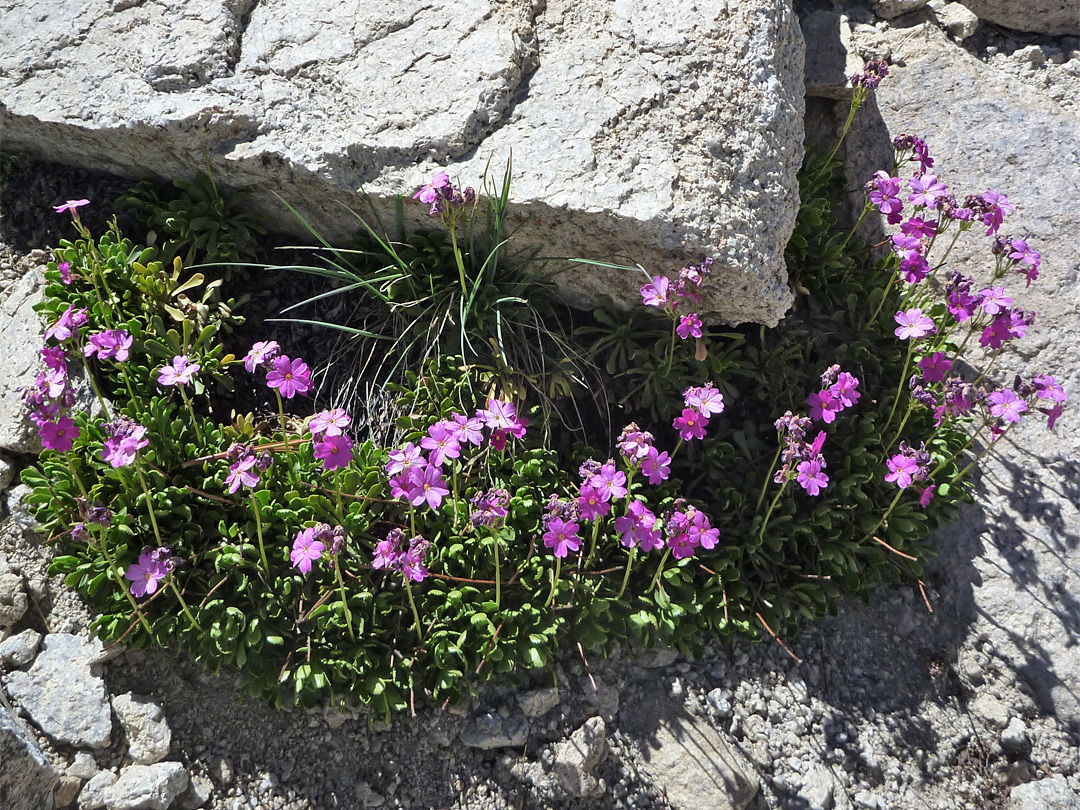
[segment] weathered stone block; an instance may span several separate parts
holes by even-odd
[[[670,273],[707,255],[718,261],[702,307],[725,321],[777,322],[791,302],[782,255],[798,206],[796,172],[802,159],[803,43],[789,0],[616,0],[470,0],[463,2],[312,0],[300,21],[287,0],[195,0],[163,6],[105,0],[27,0],[0,19],[0,122],[8,149],[46,149],[51,158],[132,175],[190,176],[203,166],[206,149],[219,183],[254,187],[253,203],[276,229],[303,234],[302,227],[271,193],[277,191],[333,240],[351,234],[357,225],[340,204],[363,209],[362,184],[382,217],[391,220],[395,195],[414,191],[441,166],[463,183],[475,185],[488,164],[499,177],[513,150],[513,212],[517,245],[539,247],[543,256],[603,259]],[[585,303],[607,293],[628,307],[639,302],[640,273],[587,268],[557,276],[568,300]],[[410,225],[426,222],[424,207],[409,205]]]

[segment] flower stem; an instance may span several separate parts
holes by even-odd
[[[494,550],[495,572],[496,607],[498,609],[501,604],[501,587],[500,564],[500,553],[498,532],[492,530],[491,534]]]
[[[414,619],[414,626],[416,631],[419,645],[423,645],[423,635],[421,627],[419,615],[413,595],[409,579],[406,575],[404,578],[406,592],[410,603]]]
[[[178,386],[180,390],[183,401],[192,419],[192,423],[198,440],[201,445],[205,444],[203,438],[197,417],[194,411],[192,402],[183,386]]]
[[[782,445],[779,445],[770,466],[769,470],[762,487],[755,508],[755,514],[760,507],[763,500],[769,484],[772,481],[776,465],[780,457],[782,450]],[[780,441],[778,436],[778,442]]]
[[[345,615],[350,637],[355,643],[356,637],[352,622],[351,611],[348,605],[345,589],[339,563],[338,555],[334,555],[334,567],[335,575],[342,601],[342,604]]]
[[[251,499],[254,509],[260,553],[263,566],[268,578],[270,577],[270,571],[264,547],[263,531],[259,501],[253,490]]]
[[[163,546],[157,522],[152,499],[147,481],[138,457],[136,457],[134,465],[137,473],[146,499],[148,512],[158,547]]]
[[[285,450],[285,456],[288,467],[290,481],[295,486],[297,485],[296,474],[293,466],[283,405],[283,401],[277,389],[274,389],[277,402],[282,433],[283,442]]]
[[[191,613],[180,591],[175,583],[175,578],[173,574],[169,574],[168,579],[168,583],[179,601],[185,614],[194,628],[202,633],[201,627]]]
[[[763,540],[764,533],[775,507],[789,482],[788,480],[785,480],[771,502],[763,521],[760,529],[758,539]]]
[[[666,562],[670,556],[671,548],[666,548],[663,556],[659,564],[655,575],[646,593],[651,593],[655,588],[664,569]]]
[[[548,599],[545,605],[545,609],[551,606],[555,597],[561,569],[561,558],[556,557],[556,567],[552,575],[551,586],[551,591]]]
[[[908,348],[903,369],[899,380],[892,407],[888,419],[882,428],[880,433],[884,434],[888,430],[896,411],[907,375],[907,371],[913,354],[914,346],[914,342],[909,342]]]
[[[107,545],[107,529],[103,526],[97,526],[100,533],[100,546],[110,570],[126,597],[147,634],[152,636],[152,629],[144,614],[125,583],[123,574],[118,567]]]
[[[633,565],[636,559],[637,551],[637,547],[628,550],[628,558],[627,565],[623,580],[619,591],[616,597],[616,601],[622,598],[624,592],[625,592]]]

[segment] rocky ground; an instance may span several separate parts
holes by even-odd
[[[495,682],[459,708],[416,704],[415,713],[385,721],[353,710],[275,711],[247,697],[234,674],[211,672],[165,651],[103,650],[84,635],[90,617],[79,599],[47,574],[49,542],[32,531],[17,488],[9,490],[0,543],[0,792],[19,780],[26,792],[54,790],[56,807],[201,807],[216,810],[321,810],[325,808],[584,808],[812,810],[939,808],[1038,810],[1080,807],[1080,683],[1078,583],[1080,419],[1067,413],[1054,436],[1031,429],[1003,448],[980,482],[979,503],[938,533],[925,595],[909,584],[891,585],[844,604],[838,616],[810,623],[783,648],[772,641],[710,646],[702,660],[686,660],[667,650],[619,650],[605,660],[565,648],[556,667],[519,683]],[[1022,225],[1036,233],[1046,260],[1045,278],[1031,288],[1035,307],[1048,316],[1034,331],[1030,349],[1005,365],[1050,363],[1074,399],[1080,391],[1080,258],[1074,237],[1080,218],[1071,207],[1080,169],[1071,160],[1079,132],[1076,42],[1068,37],[1027,37],[978,24],[967,34],[952,3],[885,20],[860,9],[849,12],[853,55],[889,55],[898,65],[849,149],[851,165],[870,160],[883,129],[891,136],[916,119],[956,185],[999,187],[1018,203]],[[39,216],[39,225],[1,226],[0,287],[34,271],[54,234]],[[108,198],[107,180],[43,168],[38,188],[19,193],[27,215],[69,197]],[[994,106],[998,153],[984,160],[963,100],[975,94]],[[1,489],[31,456],[8,453],[0,467]],[[919,100],[928,87],[940,96]]]

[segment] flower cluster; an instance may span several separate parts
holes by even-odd
[[[456,188],[445,171],[439,171],[434,176],[432,181],[419,190],[412,198],[430,206],[429,215],[434,216],[456,215],[457,212],[474,203],[476,199],[476,191],[471,187],[467,187],[462,191]]]
[[[472,508],[470,514],[470,522],[475,526],[484,526],[494,528],[500,528],[507,518],[511,496],[507,490],[500,488],[491,488],[483,492],[478,492],[470,501]]]
[[[73,420],[62,411],[73,406],[75,399],[75,393],[68,375],[67,353],[60,347],[45,347],[40,352],[47,368],[37,375],[34,383],[23,390],[23,400],[30,412],[31,419],[37,426],[43,446],[61,452],[67,452],[72,448],[74,439],[81,434]]]
[[[245,444],[233,443],[226,452],[226,458],[232,462],[229,468],[229,473],[225,481],[229,493],[233,494],[239,490],[242,485],[253,489],[258,486],[260,479],[260,473],[264,472],[271,466],[272,460],[271,455],[265,451],[257,452],[252,446]]]
[[[158,589],[160,582],[179,566],[180,562],[177,558],[173,557],[168,546],[161,546],[156,548],[148,547],[144,548],[139,557],[138,562],[131,565],[125,573],[125,577],[132,582],[130,590],[133,595],[140,598],[147,595],[153,595]]]
[[[856,404],[861,396],[858,390],[859,380],[848,372],[841,371],[838,365],[833,365],[823,373],[821,378],[822,390],[809,395],[807,402],[811,419],[831,424],[839,413]]]
[[[419,446],[411,442],[391,451],[385,469],[390,478],[391,494],[393,498],[405,498],[415,507],[425,503],[432,509],[438,509],[450,491],[443,474],[443,467],[459,459],[467,446],[482,446],[484,439],[484,429],[490,430],[489,446],[498,452],[504,449],[510,436],[521,440],[525,435],[529,420],[518,416],[514,403],[491,398],[487,402],[487,408],[477,409],[474,418],[453,412],[449,419],[439,421],[430,426]],[[426,458],[422,455],[425,450],[429,452]]]
[[[351,418],[342,408],[335,408],[314,414],[308,421],[308,426],[312,433],[313,455],[321,460],[326,470],[340,469],[348,465],[353,458],[352,451],[354,443],[343,431],[351,424]]]
[[[887,63],[883,60],[874,60],[866,63],[862,72],[852,75],[849,79],[853,88],[864,88],[867,90],[872,90],[876,89],[882,80],[889,75]]]
[[[314,526],[303,529],[296,535],[290,555],[290,563],[304,575],[310,573],[313,563],[320,559],[327,549],[332,556],[338,555],[343,548],[346,536],[344,528],[340,526],[333,527],[328,524],[319,522]]]
[[[722,394],[714,388],[711,382],[702,387],[688,387],[684,392],[684,408],[680,416],[673,419],[673,427],[679,431],[680,438],[684,441],[704,438],[707,425],[711,415],[723,413],[725,407]]]
[[[414,536],[406,542],[406,533],[399,529],[392,529],[385,538],[376,545],[372,566],[377,569],[385,569],[401,572],[409,581],[422,582],[430,573],[424,564],[430,550],[430,543],[421,536]]]
[[[266,370],[266,384],[285,399],[291,399],[297,395],[305,395],[313,389],[310,367],[300,358],[293,359],[280,353],[280,347],[276,341],[256,342],[243,360],[244,368],[253,373],[258,366]]]
[[[674,285],[669,277],[661,275],[653,277],[650,282],[641,287],[642,303],[648,307],[661,308],[677,321],[675,332],[684,340],[690,337],[702,338],[704,324],[696,313],[677,315],[676,310],[681,302],[689,301],[695,304],[700,303],[700,291],[706,277],[711,274],[712,258],[707,258],[698,265],[688,265],[682,268]]]
[[[119,416],[114,420],[104,426],[107,435],[102,450],[102,459],[115,469],[132,464],[136,459],[138,451],[148,445],[150,441],[146,438],[147,428],[124,416]]]
[[[133,337],[125,330],[105,330],[100,332],[89,335],[83,349],[84,356],[89,357],[96,355],[99,360],[111,359],[120,362],[128,361],[133,343]]]
[[[191,383],[193,375],[197,373],[201,367],[199,363],[193,363],[187,355],[178,355],[173,358],[172,364],[164,367],[158,371],[158,384],[162,386],[172,386],[181,387]]]

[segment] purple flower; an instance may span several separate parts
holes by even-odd
[[[432,425],[428,430],[429,435],[421,440],[421,447],[429,451],[429,463],[440,468],[447,459],[460,458],[460,445],[455,436],[457,429],[456,424],[440,421]]]
[[[979,305],[988,315],[995,315],[1007,309],[1008,305],[1012,303],[1012,298],[1005,295],[1005,289],[1002,285],[997,287],[984,289],[979,294]]]
[[[871,201],[881,213],[886,215],[889,223],[894,225],[900,222],[902,218],[900,212],[903,208],[903,204],[899,197],[902,180],[898,177],[892,177],[883,171],[877,171],[869,184],[870,190],[869,196]]]
[[[45,340],[53,339],[59,342],[67,341],[88,319],[87,309],[76,309],[69,305],[58,321],[46,330],[44,334]]]
[[[58,206],[52,206],[57,213],[61,213],[67,210],[71,211],[74,218],[78,218],[77,208],[89,204],[89,199],[81,199],[77,200],[68,200],[64,203]]]
[[[928,485],[921,491],[919,500],[920,506],[924,509],[928,508],[931,500],[934,496],[936,488],[936,485]]]
[[[61,453],[71,450],[74,439],[80,435],[80,430],[67,415],[60,415],[55,422],[49,421],[39,424],[39,433],[43,446]]]
[[[294,541],[290,556],[292,566],[298,568],[301,573],[305,575],[311,572],[312,563],[320,559],[325,549],[324,543],[316,539],[316,527],[300,530]]]
[[[462,414],[452,413],[451,418],[453,422],[452,430],[454,438],[461,444],[469,443],[479,447],[483,441],[483,432],[484,422],[478,417],[469,418]]]
[[[66,285],[70,285],[74,278],[71,269],[70,263],[66,261],[58,262],[58,270],[61,282]]]
[[[1036,391],[1038,399],[1047,399],[1056,402],[1065,402],[1068,398],[1061,384],[1057,382],[1053,375],[1038,375],[1033,378],[1032,384]]]
[[[492,430],[506,430],[512,432],[518,420],[516,408],[512,402],[488,398],[486,409],[478,409],[476,414],[486,427]]]
[[[630,465],[635,465],[647,456],[652,446],[653,437],[651,433],[639,429],[636,423],[632,422],[625,426],[617,440],[617,445],[621,453]]]
[[[676,329],[677,334],[684,340],[691,336],[699,339],[702,335],[702,330],[703,324],[697,314],[693,313],[687,315],[681,316],[680,321]]]
[[[330,437],[340,435],[351,423],[351,419],[344,409],[338,408],[328,409],[312,415],[307,426],[314,435],[324,435]]]
[[[1063,414],[1063,403],[1058,402],[1051,408],[1038,408],[1039,411],[1048,417],[1047,425],[1049,430],[1053,431],[1056,421]]]
[[[124,362],[129,358],[131,349],[133,345],[133,337],[125,330],[105,330],[105,331],[88,336],[88,342],[83,348],[84,356],[90,357],[96,353],[100,360],[113,358],[118,362]]]
[[[688,387],[684,392],[684,407],[697,410],[707,420],[711,415],[723,413],[725,407],[722,394],[714,388],[711,382],[707,382],[704,387]]]
[[[506,446],[508,439],[507,431],[503,429],[497,429],[492,432],[490,439],[490,445],[493,450],[501,452]]]
[[[168,570],[159,558],[155,558],[149,548],[141,553],[137,563],[130,565],[124,576],[132,582],[130,590],[133,595],[140,598],[147,595],[152,595],[157,591],[159,582],[167,576]]]
[[[255,372],[256,367],[265,365],[268,366],[280,355],[280,345],[275,341],[261,341],[255,343],[249,352],[243,359],[243,363],[246,370],[252,373]]]
[[[860,398],[861,394],[857,389],[859,384],[859,380],[851,374],[847,372],[840,372],[835,382],[831,385],[829,390],[832,394],[845,408],[854,406]]]
[[[941,352],[935,352],[931,355],[923,358],[918,361],[918,366],[922,373],[923,380],[927,383],[941,382],[944,378],[945,373],[951,369],[953,362],[946,358],[945,354]]]
[[[596,490],[604,501],[610,501],[625,497],[627,493],[625,473],[618,471],[613,463],[609,461],[601,467],[599,472],[591,476],[587,483]]]
[[[425,204],[432,205],[444,197],[444,191],[452,188],[452,184],[448,174],[444,171],[439,171],[434,176],[431,182],[422,187],[413,197]],[[438,213],[434,209],[432,213]]]
[[[671,459],[667,451],[659,452],[654,448],[650,448],[648,455],[642,462],[642,471],[648,478],[650,484],[657,485],[668,479],[670,472]]]
[[[112,423],[105,425],[108,436],[103,443],[102,460],[108,463],[114,468],[126,466],[134,462],[138,451],[149,443],[145,436],[147,428],[137,424],[124,417],[120,417]]]
[[[978,300],[970,291],[971,279],[955,272],[946,288],[948,308],[950,312],[958,322],[962,322],[972,317]]]
[[[191,382],[193,375],[199,371],[201,367],[199,363],[191,363],[189,357],[185,355],[180,355],[173,358],[172,366],[166,366],[159,370],[158,384],[164,386],[174,386],[181,387]]]
[[[1014,261],[1027,266],[1027,270],[1022,271],[1026,277],[1028,286],[1038,277],[1041,260],[1041,253],[1029,247],[1028,243],[1023,239],[1014,238],[1009,241],[1010,251],[1007,256]]]
[[[897,337],[903,340],[922,337],[936,330],[933,321],[928,317],[924,315],[921,308],[913,308],[906,311],[898,311],[894,318],[899,327],[893,331]]]
[[[353,441],[343,434],[332,436],[326,436],[320,441],[313,443],[313,453],[315,457],[322,460],[325,470],[335,470],[348,466],[352,458]]]
[[[644,306],[658,307],[665,308],[669,305],[670,299],[670,292],[671,282],[669,278],[665,276],[655,276],[650,283],[642,286],[640,290]]]
[[[581,487],[577,501],[582,518],[587,521],[591,521],[609,514],[611,509],[610,503],[602,497],[602,493],[592,486],[586,484]]]
[[[918,240],[925,238],[932,238],[937,233],[938,221],[914,216],[900,224],[902,234],[906,235],[915,239],[916,243],[908,248],[916,250],[919,244]]]
[[[386,473],[391,476],[401,473],[408,473],[414,470],[419,471],[427,467],[427,462],[423,459],[421,447],[409,442],[403,448],[392,450],[389,455],[390,460],[385,466]]]
[[[931,209],[936,208],[938,200],[945,196],[948,192],[947,186],[938,179],[936,175],[928,174],[921,177],[914,177],[909,180],[909,186],[912,191],[907,200],[917,207],[922,206]]]
[[[273,367],[268,373],[266,379],[268,387],[276,388],[282,397],[290,399],[299,394],[306,394],[313,387],[310,376],[310,370],[307,364],[299,358],[292,360],[286,355],[280,355],[273,362]]]
[[[473,525],[497,527],[502,525],[508,513],[508,508],[511,498],[507,490],[499,488],[491,488],[485,492],[476,494],[470,502],[473,506],[470,516],[470,521]]]
[[[1015,208],[1005,196],[990,190],[980,195],[978,199],[983,208],[982,222],[988,226],[987,235],[992,235],[997,232],[1003,222],[1004,214],[1015,212]]]
[[[421,536],[414,536],[410,541],[408,550],[399,556],[398,564],[403,575],[410,580],[417,582],[423,581],[429,574],[428,570],[423,564],[430,548],[430,543]]]
[[[407,496],[414,507],[426,502],[431,509],[438,509],[444,497],[449,495],[449,490],[439,468],[434,466],[429,466],[419,472],[413,474],[410,487]]]
[[[906,489],[918,475],[920,471],[919,463],[916,459],[901,453],[895,455],[886,461],[889,472],[885,477],[886,482],[895,482],[900,489]]]
[[[256,469],[257,459],[254,455],[250,455],[237,461],[230,466],[230,471],[225,481],[229,494],[234,494],[242,485],[254,488],[259,482],[259,476]]]
[[[642,502],[636,500],[629,503],[625,514],[617,518],[614,523],[616,531],[621,535],[621,544],[628,548],[640,546],[647,552],[663,546],[663,542],[660,531],[656,527],[657,518]]]
[[[815,459],[800,462],[797,466],[797,475],[796,479],[800,486],[811,496],[816,496],[827,486],[829,479],[822,469],[823,464]]]
[[[682,439],[686,441],[693,439],[701,439],[705,436],[708,417],[706,417],[696,410],[690,408],[686,408],[682,411],[682,415],[673,420],[673,427],[678,430]]]
[[[820,420],[827,424],[831,424],[835,419],[838,413],[845,409],[839,397],[834,396],[832,388],[809,394],[807,402],[811,419]]]
[[[552,517],[547,520],[545,533],[543,535],[543,541],[546,547],[553,550],[554,557],[565,558],[570,550],[576,552],[580,549],[581,539],[578,534],[579,527],[577,523],[556,517]]]
[[[398,559],[402,552],[402,547],[405,537],[404,531],[397,529],[392,529],[385,538],[376,545],[375,552],[372,563],[373,568],[378,569],[388,568],[392,569],[396,567]]]
[[[988,395],[989,409],[992,416],[1008,422],[1020,422],[1022,412],[1027,411],[1027,404],[1012,391],[1007,389],[1000,389]]]

